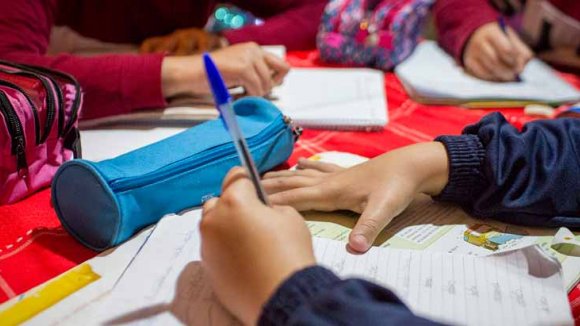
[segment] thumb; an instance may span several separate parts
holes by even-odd
[[[381,191],[372,193],[362,214],[349,236],[349,247],[356,252],[365,252],[370,248],[377,237],[384,228],[401,212],[407,207],[413,196],[405,196],[400,192],[396,194],[392,190],[387,192]]]

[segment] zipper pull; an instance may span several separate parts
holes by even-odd
[[[28,177],[28,166],[26,158],[24,138],[21,136],[16,138],[17,146],[16,145],[17,164],[17,168],[18,174],[21,178],[25,178],[24,179]]]
[[[294,126],[291,118],[285,115],[283,115],[283,119],[284,123],[288,125],[292,130],[292,131],[294,142],[298,141],[303,132],[303,130],[302,128],[298,126]]]

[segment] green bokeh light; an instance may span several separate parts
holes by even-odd
[[[216,10],[214,16],[215,14],[215,18],[219,20],[223,20],[226,15],[227,15],[229,10],[226,8],[220,8]]]
[[[240,15],[235,15],[232,19],[230,24],[232,28],[239,28],[243,26],[244,22],[244,18]]]

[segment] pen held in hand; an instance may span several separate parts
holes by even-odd
[[[513,49],[513,45],[509,37],[509,36],[506,23],[504,17],[500,15],[499,17],[498,15],[498,23],[500,27],[500,28],[510,43]],[[515,81],[517,82],[521,82],[522,80],[519,74],[516,74],[515,77]]]
[[[244,137],[239,126],[233,109],[231,96],[216,66],[208,53],[205,53],[203,56],[206,73],[218,111],[226,129],[230,134],[242,164],[246,169],[249,176],[256,189],[258,197],[264,204],[269,205],[267,197],[260,182],[260,177]]]

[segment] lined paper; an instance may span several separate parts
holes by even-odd
[[[376,282],[391,289],[398,294],[414,313],[435,320],[455,324],[475,325],[508,324],[572,324],[572,316],[562,282],[561,269],[558,262],[549,258],[536,246],[487,257],[478,257],[440,253],[375,247],[363,255],[353,255],[346,251],[344,242],[313,237],[315,254],[320,264],[329,268],[344,277],[359,277]],[[85,309],[71,314],[70,318],[58,323],[74,325],[84,323],[97,324],[168,325],[177,324],[200,325],[237,325],[238,321],[222,307],[212,290],[208,279],[200,263],[200,238],[198,226],[201,216],[200,209],[181,216],[168,216],[159,223],[138,255],[127,269],[112,292]]]
[[[387,248],[373,248],[363,255],[353,255],[346,252],[344,243],[326,239],[314,239],[315,255],[320,263],[343,277],[358,277],[378,283],[394,291],[417,315],[447,323],[477,325],[504,324],[562,324],[571,323],[570,309],[563,287],[561,269],[558,262],[544,254],[538,246],[532,246],[502,254],[483,257]]]

